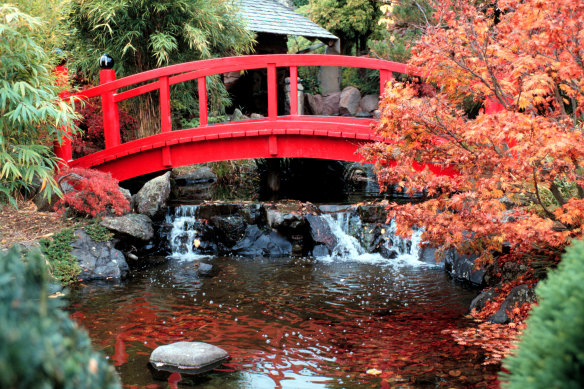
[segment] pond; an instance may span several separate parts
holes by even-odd
[[[221,257],[184,260],[173,258],[158,265],[135,273],[130,279],[119,285],[90,285],[72,294],[70,310],[74,319],[88,330],[95,346],[103,351],[114,363],[126,388],[159,388],[176,387],[172,383],[155,379],[148,367],[149,354],[156,346],[184,340],[208,342],[227,350],[231,358],[220,368],[189,383],[180,382],[181,387],[210,388],[357,388],[367,387],[436,388],[495,387],[496,370],[482,365],[484,357],[481,349],[457,345],[445,330],[463,328],[473,324],[465,317],[470,302],[477,292],[454,283],[440,267],[409,259],[381,260],[366,255],[355,258],[247,258]],[[198,262],[213,264],[213,273],[204,277],[197,273]]]

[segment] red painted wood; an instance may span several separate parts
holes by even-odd
[[[161,131],[163,133],[172,131],[171,115],[170,100],[169,77],[165,76],[160,78],[160,94],[159,92],[160,100],[160,109]]]
[[[283,54],[221,58],[180,64],[153,70],[116,80],[112,70],[104,70],[100,73],[101,85],[81,92],[76,96],[83,98],[101,95],[103,103],[106,149],[71,162],[70,166],[89,167],[111,172],[115,178],[122,180],[157,171],[189,164],[247,158],[318,158],[361,162],[362,158],[355,152],[364,143],[383,140],[374,135],[372,124],[375,120],[346,117],[300,116],[297,97],[297,66],[343,66],[379,69],[381,91],[392,76],[392,72],[406,72],[406,65],[370,58],[328,55],[293,55]],[[266,67],[268,90],[268,118],[212,125],[208,125],[206,76],[233,71]],[[120,145],[117,102],[152,91],[160,88],[161,133]],[[194,79],[198,81],[200,108],[200,127],[192,129],[171,131],[170,85]],[[290,67],[291,116],[277,116],[277,67]],[[438,174],[449,174],[432,165]],[[117,90],[122,88],[127,90],[117,95]],[[133,84],[150,83],[132,88]]]
[[[105,145],[106,149],[113,148],[121,144],[119,125],[119,115],[117,103],[114,101],[115,89],[109,89],[102,94],[102,106],[104,131]],[[115,82],[115,73],[113,69],[102,69],[100,72],[100,80],[101,86],[105,86],[111,83]]]
[[[290,69],[290,115],[299,115],[298,108],[298,74],[296,66],[291,66]]]
[[[117,102],[138,96],[139,95],[147,93],[159,89],[161,85],[159,80],[150,83],[136,88],[119,93],[114,96],[114,101]]]
[[[268,63],[267,66],[267,82],[268,104],[268,117],[274,120],[277,116],[277,94],[276,63]]]
[[[386,69],[380,69],[380,98],[384,94],[387,84],[393,77],[393,76],[392,72]]]
[[[207,99],[207,92],[206,77],[199,77],[198,80],[199,110],[200,126],[206,126],[208,123]]]
[[[278,67],[303,66],[331,66],[354,67],[377,69],[385,69],[393,72],[413,74],[418,74],[404,64],[372,58],[335,55],[311,54],[276,54],[274,55],[258,55],[218,58],[173,65],[144,72],[113,81],[111,84],[102,85],[76,93],[82,98],[88,98],[101,95],[105,92],[124,88],[139,83],[147,82],[165,76],[178,75],[170,78],[171,85],[201,77],[238,70],[243,70],[267,68],[269,63],[273,63]]]
[[[60,168],[67,166],[68,162],[72,160],[72,152],[70,128],[71,127],[65,126],[61,128],[63,135],[59,141],[55,141],[53,145],[53,149],[56,157],[59,159],[58,166]],[[64,66],[57,66],[54,72],[56,76],[57,85],[64,89],[59,93],[59,97],[64,100],[68,99],[70,96],[68,89],[68,69]]]

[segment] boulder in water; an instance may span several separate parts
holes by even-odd
[[[324,256],[329,255],[329,251],[331,251],[338,245],[338,240],[331,230],[327,222],[320,216],[310,215],[306,215],[306,220],[310,226],[310,230],[311,236],[313,240],[317,245],[317,246],[322,245],[327,249],[327,253],[323,254],[325,250],[314,248],[313,251],[313,256]],[[320,255],[314,254],[315,250]]]
[[[230,356],[226,351],[216,346],[202,342],[192,342],[182,341],[167,345],[159,346],[151,353],[150,362],[155,369],[170,372],[177,372],[190,375],[205,373],[218,367]]]
[[[287,240],[281,236],[275,231],[265,232],[261,231],[256,225],[251,225],[247,227],[244,238],[237,243],[231,250],[235,254],[250,257],[275,257],[291,255],[292,250],[292,244]]]
[[[110,216],[103,218],[100,224],[105,227],[116,232],[128,235],[135,238],[145,241],[152,239],[154,235],[154,231],[152,226],[152,222],[148,216],[140,214],[129,214],[122,216]]]

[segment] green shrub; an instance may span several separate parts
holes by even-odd
[[[564,389],[584,387],[584,242],[578,240],[566,251],[557,269],[550,272],[548,279],[542,282],[536,289],[539,305],[534,307],[527,321],[527,327],[521,339],[517,352],[504,361],[504,366],[511,374],[502,374],[503,388],[559,388]]]
[[[108,365],[104,357],[91,349],[90,340],[86,332],[78,327],[59,307],[59,300],[48,298],[49,277],[42,256],[37,252],[31,253],[23,260],[17,250],[14,248],[0,258],[0,388],[24,388],[28,389],[49,388],[75,389],[80,388],[120,388],[119,380],[113,368]]]
[[[100,224],[100,219],[94,219],[84,227],[85,232],[90,236],[93,241],[98,242],[105,242],[113,240],[113,233],[105,227]]]
[[[42,253],[44,254],[51,268],[53,276],[63,285],[68,285],[76,282],[77,276],[81,273],[81,269],[75,257],[71,254],[72,250],[72,244],[76,239],[73,229],[65,229],[55,234],[49,239],[41,239],[40,244]]]

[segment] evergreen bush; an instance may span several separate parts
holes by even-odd
[[[71,253],[73,248],[72,243],[76,241],[76,237],[72,229],[65,229],[56,233],[50,238],[45,238],[40,240],[41,251],[45,255],[51,269],[53,275],[57,281],[64,285],[68,285],[77,282],[77,276],[81,273],[81,268],[78,263],[76,258]]]
[[[81,329],[59,308],[61,304],[58,299],[49,298],[49,279],[44,260],[39,252],[28,254],[24,261],[18,251],[14,247],[6,254],[0,254],[0,388],[61,388],[65,389],[120,388],[119,378],[103,356],[93,351],[87,333]]]
[[[504,361],[504,366],[511,374],[502,374],[503,388],[543,388],[575,389],[584,387],[584,242],[576,241],[564,254],[558,268],[550,272],[548,279],[542,282],[536,289],[539,305],[534,307],[530,316],[526,321],[527,327],[520,341],[518,351]]]

